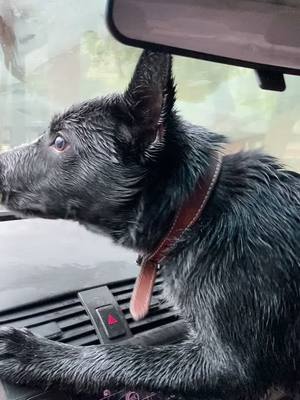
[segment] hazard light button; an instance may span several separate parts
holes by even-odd
[[[126,335],[126,330],[123,322],[114,306],[110,305],[102,307],[101,307],[96,310],[97,314],[99,315],[100,321],[108,338],[111,339]]]

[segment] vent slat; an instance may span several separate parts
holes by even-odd
[[[131,328],[131,331],[133,335],[137,335],[140,333],[146,332],[156,328],[161,328],[165,325],[171,324],[173,322],[178,321],[179,318],[174,314],[173,314],[166,318],[159,318],[155,320],[145,324],[136,326]]]
[[[63,318],[65,318],[72,315],[75,315],[82,312],[83,309],[81,305],[76,305],[71,307],[70,307],[58,310],[59,311],[53,311],[49,313],[45,313],[42,315],[31,317],[22,318],[22,319],[16,321],[13,319],[9,319],[9,323],[10,322],[11,322],[15,325],[19,325],[21,323],[26,327],[36,325],[53,321],[57,321]],[[1,319],[0,323],[7,323],[8,321],[3,322]]]
[[[152,308],[150,307],[149,313],[147,317],[147,318],[158,313],[158,312],[160,313],[167,312],[172,309],[172,306],[166,303],[166,304],[154,306]],[[129,309],[124,311],[123,312],[128,323],[132,320],[132,318]]]
[[[151,308],[156,308],[161,305],[163,305],[162,299],[156,296],[153,296],[151,300],[150,307]],[[129,311],[130,303],[130,301],[120,304],[120,307],[123,312],[126,313]]]
[[[89,324],[84,325],[84,326],[74,329],[64,332],[63,337],[61,340],[63,342],[68,342],[72,339],[78,338],[78,337],[90,335],[92,333],[96,334],[95,333],[93,326]]]
[[[22,310],[14,311],[5,314],[1,316],[0,313],[0,323],[4,323],[11,322],[15,320],[22,319],[29,317],[37,316],[45,313],[49,313],[51,311],[57,310],[73,305],[80,304],[79,298],[73,298],[71,299],[64,300],[60,302],[59,301],[51,302],[51,304],[45,304],[36,306],[28,307]]]
[[[59,327],[64,330],[65,329],[69,329],[79,325],[81,325],[87,322],[90,322],[90,320],[87,314],[82,309],[82,314],[77,315],[73,317],[64,319],[59,321],[58,322]]]
[[[134,284],[134,280],[133,282],[127,284],[114,287],[110,287],[111,292],[116,296],[123,293],[127,292],[131,293],[133,289]],[[158,286],[163,283],[163,279],[162,278],[158,278],[155,283],[155,286]]]
[[[121,304],[130,300],[132,291],[127,293],[119,294],[115,295],[115,297],[118,303]],[[162,288],[158,287],[154,287],[153,294],[153,296],[158,295],[162,293]]]
[[[151,316],[147,316],[147,317],[143,319],[138,321],[134,321],[128,324],[131,329],[135,329],[137,327],[139,327],[150,324],[159,320],[165,319],[175,316],[175,315],[174,311],[168,311],[170,312],[163,313],[159,313]]]
[[[37,306],[27,307],[23,310],[18,310],[11,313],[7,313],[0,318],[0,325],[9,323],[16,328],[26,327],[34,331],[41,332],[40,334],[54,339],[55,338],[62,342],[68,343],[74,345],[80,345],[84,346],[88,345],[99,344],[99,340],[97,336],[94,328],[85,310],[77,297],[42,304]],[[55,335],[51,336],[50,327],[56,327]]]

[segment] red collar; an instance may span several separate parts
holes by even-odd
[[[205,177],[199,180],[193,193],[182,205],[178,212],[170,229],[165,237],[161,241],[153,252],[139,257],[138,262],[141,266],[140,272],[135,284],[130,304],[130,312],[135,321],[143,318],[148,314],[154,285],[159,264],[161,264],[170,252],[174,245],[189,228],[199,219],[212,192],[218,178],[222,163],[222,155],[217,152],[217,156],[212,160],[207,173]]]

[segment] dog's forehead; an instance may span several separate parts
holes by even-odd
[[[93,130],[93,127],[102,127],[107,129],[113,126],[113,122],[111,114],[111,108],[114,103],[115,105],[115,98],[111,97],[107,98],[98,98],[73,105],[68,109],[62,113],[55,115],[50,124],[50,132],[58,132],[65,129],[70,129],[74,128],[75,131],[88,131]]]

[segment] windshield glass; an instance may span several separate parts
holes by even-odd
[[[119,44],[110,36],[105,24],[105,2],[97,0],[51,0],[47,1],[33,0],[6,0],[0,2],[0,106],[1,110],[0,129],[0,151],[31,140],[40,135],[47,126],[52,115],[75,102],[117,91],[122,91],[127,85],[141,50]],[[300,76],[286,76],[287,89],[284,93],[264,91],[259,88],[253,71],[236,67],[175,56],[174,73],[178,88],[177,108],[186,119],[229,136],[233,141],[235,149],[264,148],[268,152],[280,158],[288,167],[300,172]]]

